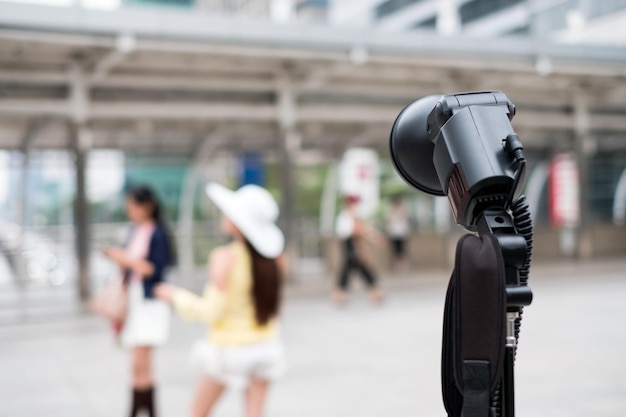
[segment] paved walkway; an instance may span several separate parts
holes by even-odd
[[[325,281],[290,288],[285,310],[284,335],[288,347],[291,372],[272,389],[268,417],[374,417],[445,416],[441,402],[439,368],[442,310],[448,271],[419,273],[415,278],[387,280],[388,303],[381,307],[370,307],[360,291],[354,291],[349,306],[336,309],[327,302]],[[626,294],[626,260],[588,264],[536,265],[530,278],[536,300],[525,312],[517,364],[517,412],[518,416],[575,417],[623,417],[626,413],[626,329],[623,317],[623,307]],[[0,326],[0,417],[117,417],[126,415],[128,390],[128,354],[114,346],[107,326],[97,318],[74,312],[50,320],[40,319],[25,324]],[[189,345],[203,334],[203,328],[176,320],[170,343],[158,351],[157,362],[161,411],[162,417],[186,417],[196,375],[186,362]],[[239,393],[229,392],[214,413],[219,417],[243,416]]]

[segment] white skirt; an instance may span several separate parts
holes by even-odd
[[[205,340],[199,340],[192,346],[191,357],[192,364],[208,376],[222,383],[230,388],[243,389],[247,386],[249,379],[253,377],[263,380],[270,381],[276,380],[286,372],[287,366],[284,348],[281,342],[276,340],[235,347],[219,347],[211,344]]]
[[[161,345],[167,341],[169,335],[171,312],[168,304],[163,301],[155,299],[147,299],[144,297],[143,286],[141,282],[133,280],[128,287],[128,310],[121,336],[122,344],[126,347],[148,346],[152,347]]]

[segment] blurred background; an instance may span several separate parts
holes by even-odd
[[[266,186],[281,204],[281,225],[287,236],[293,271],[288,284],[287,343],[293,338],[294,371],[277,390],[271,414],[279,415],[400,415],[444,415],[438,388],[439,314],[457,239],[465,231],[454,224],[447,200],[412,191],[395,172],[389,158],[388,135],[396,115],[410,102],[426,95],[479,90],[503,90],[518,108],[512,123],[523,142],[529,166],[526,190],[535,221],[535,265],[551,300],[544,305],[546,315],[562,322],[529,319],[529,371],[521,376],[521,388],[545,400],[526,406],[530,415],[622,415],[626,410],[626,361],[617,347],[626,340],[617,307],[626,292],[626,0],[30,0],[21,2],[0,0],[0,353],[2,368],[21,374],[17,382],[0,381],[0,415],[119,415],[125,404],[124,390],[104,387],[127,385],[124,368],[101,366],[101,373],[84,371],[94,359],[86,352],[98,352],[106,365],[120,362],[104,325],[86,313],[84,302],[118,271],[99,253],[103,247],[123,244],[129,227],[124,212],[124,190],[131,184],[149,184],[159,192],[176,238],[180,258],[171,280],[197,290],[206,279],[204,272],[208,251],[225,240],[219,234],[219,214],[203,194],[206,181],[218,181],[233,188],[250,183]],[[370,221],[384,232],[391,198],[402,198],[410,213],[409,268],[394,271],[389,251],[376,251],[375,263],[389,294],[389,304],[376,311],[359,302],[338,313],[327,301],[338,269],[338,244],[333,225],[345,194],[361,194]],[[165,383],[163,407],[175,416],[185,411],[193,380],[185,366],[186,348],[198,330],[182,326],[160,358]],[[593,356],[605,364],[594,383],[574,389],[564,387],[573,362],[554,363],[556,354],[578,346],[572,360]],[[564,322],[591,330],[572,341],[551,332]],[[596,321],[566,319],[569,307],[595,306]],[[30,402],[31,388],[43,390],[56,382],[64,387]],[[311,394],[318,406],[307,410],[295,407]],[[382,385],[363,386],[363,372]],[[550,395],[536,381],[562,389]],[[338,389],[325,385],[333,371]],[[358,401],[371,387],[378,395]],[[331,370],[325,374],[316,373],[316,363]],[[237,414],[227,401],[222,412]],[[33,377],[39,368],[50,379]]]

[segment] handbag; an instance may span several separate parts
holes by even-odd
[[[128,305],[128,299],[126,287],[122,280],[116,280],[106,284],[89,302],[89,309],[94,313],[113,321],[114,323],[123,323],[126,316]]]

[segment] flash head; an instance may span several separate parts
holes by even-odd
[[[395,168],[403,179],[412,186],[426,193],[439,196],[446,195],[437,175],[433,161],[434,143],[429,139],[427,118],[441,97],[433,95],[422,98],[408,105],[397,117],[391,131],[390,140],[390,152]]]
[[[478,216],[486,209],[497,207],[506,207],[519,186],[523,171],[520,167],[522,146],[513,129],[510,122],[515,113],[515,107],[502,91],[490,91],[425,97],[410,104],[399,114],[391,130],[390,141],[391,156],[397,171],[413,187],[433,195],[447,195],[457,223],[471,230],[475,230]]]

